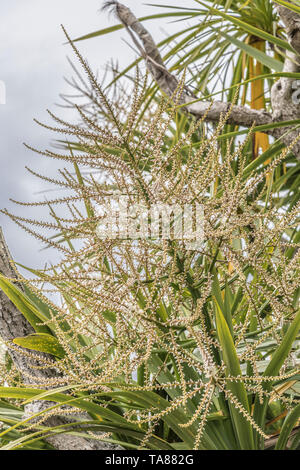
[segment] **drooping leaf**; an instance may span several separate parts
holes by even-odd
[[[66,354],[63,348],[55,337],[48,334],[38,333],[40,334],[35,334],[29,335],[25,337],[16,338],[12,341],[21,347],[50,354],[60,359],[62,359]]]

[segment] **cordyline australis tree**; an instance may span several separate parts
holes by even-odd
[[[67,191],[66,196],[42,203],[17,203],[25,207],[39,205],[49,209],[50,220],[36,220],[2,211],[31,234],[62,253],[62,262],[43,270],[28,269],[33,278],[23,278],[11,263],[3,237],[1,242],[0,311],[0,331],[7,348],[0,391],[1,449],[96,449],[118,445],[130,449],[230,449],[299,448],[299,366],[299,257],[298,136],[297,128],[299,108],[292,102],[292,83],[298,76],[297,60],[299,8],[295,2],[249,2],[242,6],[237,2],[196,2],[197,7],[186,16],[202,17],[202,24],[189,27],[188,37],[166,55],[179,60],[168,69],[151,36],[128,8],[116,2],[110,2],[146,63],[154,83],[138,69],[132,82],[124,79],[125,73],[115,72],[105,92],[67,35],[87,78],[77,72],[72,84],[89,101],[80,107],[65,97],[67,104],[76,108],[81,122],[73,125],[50,113],[56,126],[42,125],[67,137],[54,150],[34,150],[42,155],[64,161],[68,165],[55,180],[31,171],[38,177]],[[96,232],[104,217],[98,209],[116,194],[126,195],[132,207],[136,202],[149,209],[156,204],[200,204],[204,212],[204,230],[201,248],[188,250],[183,240],[142,238],[102,239]],[[232,63],[237,60],[237,71],[225,102],[205,102],[198,94],[213,95],[208,86],[211,71],[222,70],[221,57],[228,48]],[[209,33],[214,35],[216,55],[201,73],[191,66],[202,58],[210,59]],[[268,95],[262,96],[265,80],[272,85],[272,114],[267,111]],[[273,27],[277,11],[283,21],[265,32],[262,26],[271,18]],[[272,73],[272,68],[284,62],[284,72]],[[239,126],[249,127],[243,140],[240,136]],[[50,301],[52,292],[60,295],[60,302]],[[254,28],[255,12],[261,22]],[[258,110],[257,100],[267,108]],[[266,136],[276,137],[274,144]],[[251,107],[246,106],[249,95]]]

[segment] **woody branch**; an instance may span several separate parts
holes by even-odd
[[[300,118],[300,109],[293,109],[293,116],[291,117],[289,112],[290,104],[286,101],[291,99],[290,95],[282,97],[282,88],[273,91],[272,98],[273,114],[264,109],[258,110],[251,109],[246,106],[238,106],[228,102],[216,101],[212,102],[199,100],[200,99],[185,86],[181,99],[182,104],[186,104],[184,110],[199,119],[205,116],[205,120],[211,122],[218,122],[222,116],[231,108],[231,112],[228,123],[249,128],[254,125],[258,126],[270,124],[275,121],[283,121]],[[140,54],[144,58],[147,67],[152,76],[160,88],[167,96],[171,97],[178,86],[179,82],[175,75],[172,74],[168,71],[159,51],[151,34],[136,17],[130,9],[117,1],[110,1],[105,4],[104,8],[113,7],[118,19],[122,22],[134,43],[138,49]],[[286,26],[289,39],[292,46],[296,47],[298,43],[294,38],[298,38],[298,32],[295,36],[295,29],[291,29],[292,24],[300,27],[300,16],[296,14],[289,15],[286,8],[277,7],[279,15]],[[297,136],[297,131],[288,128],[265,129],[266,133],[277,138],[281,137],[286,146],[290,146]],[[297,63],[297,54],[292,53],[286,58],[284,71],[291,71],[291,64],[293,64],[293,71],[298,71],[299,67]],[[296,144],[294,148],[295,155],[300,159],[300,145]],[[299,40],[299,52],[300,50],[300,38]]]

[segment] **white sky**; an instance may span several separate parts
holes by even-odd
[[[115,24],[116,20],[113,15],[98,11],[103,3],[98,0],[83,1],[79,0],[1,0],[0,9],[0,42],[1,46],[0,79],[5,82],[7,90],[6,105],[0,105],[0,129],[1,134],[0,159],[0,206],[24,216],[24,209],[15,207],[9,200],[10,197],[23,201],[41,200],[44,196],[36,193],[48,188],[46,184],[36,179],[25,170],[25,165],[41,173],[56,176],[56,166],[53,161],[40,157],[24,148],[22,144],[25,141],[34,147],[43,149],[48,148],[53,136],[50,132],[39,127],[33,121],[34,117],[44,122],[49,122],[46,112],[47,107],[61,116],[61,111],[55,107],[59,94],[69,90],[62,76],[70,77],[72,73],[65,56],[73,57],[70,48],[63,44],[65,40],[59,24],[64,25],[72,38],[80,36]],[[121,38],[128,40],[125,30],[107,36],[103,36],[78,43],[80,50],[95,71],[101,72],[110,58],[118,59],[121,66],[135,59],[135,54]],[[46,261],[53,260],[53,252],[40,252],[41,245],[0,213],[0,224],[3,228],[9,246],[16,261],[32,267],[38,267]],[[174,23],[169,19],[146,23],[157,41],[165,36],[165,32],[175,32],[181,28],[182,23]],[[151,7],[138,0],[122,0],[125,4],[133,9],[138,17],[160,12],[158,8]],[[168,4],[182,6],[197,6],[193,0],[176,1],[162,0],[152,0],[157,4]],[[33,212],[36,218],[42,215],[43,209]]]

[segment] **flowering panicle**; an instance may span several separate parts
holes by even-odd
[[[76,106],[81,124],[70,124],[50,113],[56,124],[43,127],[66,136],[66,143],[57,146],[62,150],[35,150],[41,155],[62,161],[69,166],[54,179],[30,170],[33,175],[69,192],[67,196],[36,203],[20,203],[23,207],[43,205],[49,208],[51,221],[33,220],[4,211],[11,219],[45,244],[59,249],[63,257],[60,264],[39,271],[33,279],[20,278],[21,282],[47,306],[49,315],[44,323],[54,334],[64,353],[54,363],[61,375],[52,383],[35,383],[35,386],[79,385],[91,398],[114,389],[162,394],[166,402],[163,407],[134,407],[124,412],[129,422],[139,422],[146,434],[140,446],[145,448],[161,418],[179,409],[183,414],[182,427],[190,427],[194,433],[196,448],[200,447],[210,415],[216,411],[216,397],[221,394],[264,439],[267,435],[227,385],[232,382],[245,385],[250,397],[257,392],[261,402],[275,393],[275,388],[265,388],[266,383],[292,378],[299,366],[298,351],[294,347],[275,377],[264,377],[265,361],[280,344],[285,330],[284,325],[295,319],[299,306],[299,249],[294,235],[299,229],[299,204],[286,214],[264,198],[268,182],[267,175],[285,157],[285,153],[260,171],[247,169],[245,156],[247,139],[233,150],[230,142],[223,152],[218,141],[229,115],[224,116],[215,130],[182,115],[179,126],[177,105],[180,101],[183,79],[171,100],[148,101],[147,77],[142,79],[138,70],[133,88],[107,96],[89,67],[72,45],[86,73],[92,91],[88,95],[92,108]],[[103,221],[100,208],[115,195],[126,195],[130,208],[137,203],[150,210],[153,204],[185,205],[197,204],[203,208],[203,241],[194,250],[188,249],[183,239],[125,238],[100,238],[96,229]],[[241,375],[230,375],[217,328],[216,312],[219,307],[224,314],[241,369]],[[60,295],[60,303],[52,303],[48,293]],[[277,397],[284,402],[286,394]],[[46,360],[41,367],[50,367]]]

